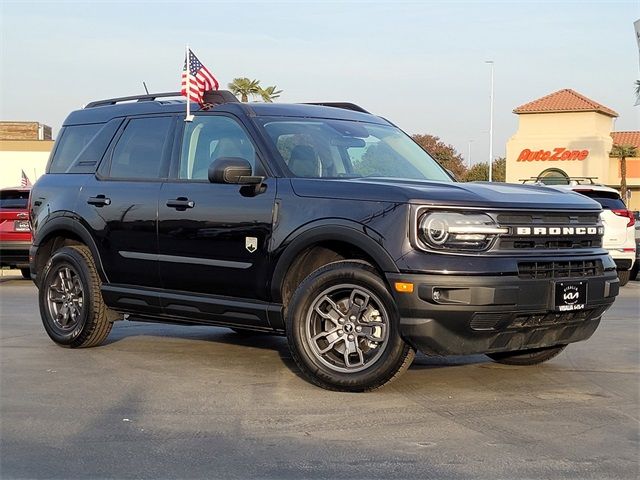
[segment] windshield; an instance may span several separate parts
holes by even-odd
[[[378,177],[446,181],[452,181],[442,167],[406,134],[393,126],[339,120],[321,119],[288,119],[263,119],[263,126],[293,176],[312,178],[339,178]]]

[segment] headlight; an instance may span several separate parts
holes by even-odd
[[[423,214],[418,220],[418,239],[429,249],[446,251],[451,250],[474,251],[482,251],[487,249],[498,234],[509,232],[508,228],[500,228],[489,215],[478,213],[468,213],[437,211],[433,211]]]

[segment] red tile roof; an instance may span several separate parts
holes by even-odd
[[[640,131],[623,131],[619,132],[612,132],[611,135],[613,139],[613,143],[617,145],[630,145],[635,147],[640,150]]]
[[[616,112],[584,96],[571,89],[563,89],[533,101],[520,106],[512,111],[517,114],[540,113],[577,112],[595,111],[613,117],[619,117]]]

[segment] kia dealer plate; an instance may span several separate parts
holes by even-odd
[[[555,308],[559,311],[572,311],[584,309],[587,299],[587,295],[586,282],[582,281],[576,282],[558,282],[555,286]]]
[[[30,230],[29,221],[27,220],[16,220],[14,223],[14,230],[17,232],[29,232]]]

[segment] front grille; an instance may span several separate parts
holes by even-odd
[[[574,278],[599,276],[604,274],[604,269],[601,260],[597,259],[593,260],[546,261],[524,262],[518,262],[518,274],[521,279],[541,279]]]
[[[500,235],[495,247],[498,250],[509,251],[538,250],[549,249],[560,250],[573,249],[600,248],[602,244],[602,239],[600,234],[586,235],[555,235],[525,236],[516,234],[518,227],[592,227],[601,225],[598,213],[582,212],[536,212],[532,213],[500,213],[495,217],[500,226],[509,228],[511,233]]]

